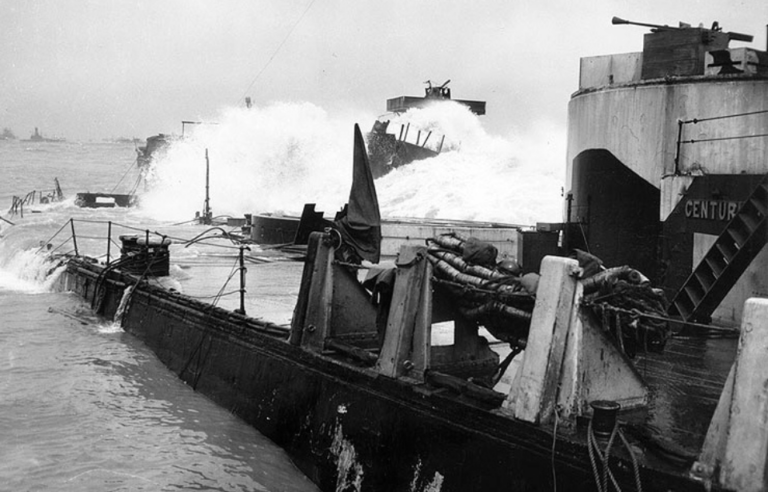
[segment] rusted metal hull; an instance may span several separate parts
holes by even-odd
[[[135,205],[137,198],[135,195],[129,194],[94,193],[78,193],[75,202],[79,207],[88,208],[102,208],[125,207],[129,207]]]
[[[395,135],[386,133],[371,132],[366,135],[369,161],[373,177],[378,178],[387,174],[397,168],[415,161],[421,160],[438,156],[439,152],[426,147],[397,139]]]
[[[583,429],[560,433],[554,442],[551,429],[517,421],[503,411],[451,392],[384,377],[370,369],[360,368],[288,343],[286,330],[141,283],[133,293],[123,319],[123,329],[144,341],[171,370],[189,385],[225,407],[285,448],[303,472],[324,490],[439,490],[443,491],[552,490],[554,475],[561,490],[595,490]],[[103,267],[74,259],[61,279],[63,289],[73,290],[89,301],[100,290],[99,310],[108,318],[113,318],[126,288],[138,279],[112,271],[99,281]],[[704,490],[699,484],[688,480],[680,467],[666,465],[660,470],[640,469],[645,490]],[[633,487],[631,467],[613,470],[622,487]]]

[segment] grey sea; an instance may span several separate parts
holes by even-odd
[[[136,155],[133,143],[97,143],[0,141],[0,216],[14,224],[0,220],[0,491],[138,491],[205,490],[228,491],[305,491],[318,490],[291,462],[281,449],[233,415],[192,390],[167,370],[144,345],[117,327],[93,316],[87,305],[71,294],[51,290],[51,264],[41,261],[38,251],[50,243],[59,253],[68,253],[75,245],[61,238],[69,236],[69,218],[77,219],[80,251],[102,245],[105,221],[137,226],[152,220],[139,211],[123,209],[82,209],[74,205],[73,196],[82,191],[126,193],[134,187],[137,174],[131,167]],[[34,191],[45,196],[54,189],[54,178],[58,178],[66,200],[51,204],[31,202],[14,215],[8,214],[14,196],[23,198]]]

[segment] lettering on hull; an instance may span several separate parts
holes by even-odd
[[[734,218],[737,212],[741,207],[742,203],[738,201],[716,200],[712,200],[690,199],[685,205],[685,214],[686,218],[712,220],[717,220],[727,222]]]

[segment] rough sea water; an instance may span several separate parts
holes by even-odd
[[[278,104],[265,108],[225,110],[215,124],[198,126],[192,134],[174,143],[139,186],[141,206],[129,209],[81,209],[73,204],[78,191],[128,193],[137,182],[134,145],[129,143],[0,141],[0,215],[15,225],[0,220],[0,490],[103,491],[163,490],[278,491],[317,490],[278,447],[236,417],[195,392],[166,369],[147,348],[118,326],[93,317],[88,305],[72,294],[52,291],[57,268],[45,255],[70,253],[76,248],[70,231],[75,224],[78,253],[104,257],[107,222],[113,222],[113,237],[146,229],[190,239],[207,227],[187,223],[202,209],[205,186],[205,148],[209,151],[211,205],[215,216],[265,212],[299,213],[304,202],[314,202],[330,216],[345,203],[351,183],[353,116],[336,120],[312,104]],[[451,135],[440,156],[399,169],[376,181],[382,215],[483,220],[523,224],[559,220],[562,173],[557,149],[525,145],[485,134],[476,117],[455,106],[403,115]],[[170,281],[180,285],[190,278],[199,277],[197,296],[216,295],[222,282],[208,278],[213,254],[198,245],[173,249],[187,265],[172,267]],[[23,197],[33,191],[50,193],[56,177],[66,198],[62,202],[25,204],[22,215],[8,213],[14,196]],[[270,302],[285,307],[285,299],[266,299],[248,305],[248,314],[271,319]],[[301,269],[297,265],[292,271],[285,297],[296,294]],[[268,265],[256,273],[260,282],[272,282]],[[219,255],[227,261],[236,256],[229,248]],[[367,131],[373,121],[364,119],[361,130]],[[118,246],[112,243],[113,260]]]

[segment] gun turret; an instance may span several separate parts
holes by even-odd
[[[623,24],[640,26],[653,28],[651,29],[655,31],[691,29],[691,26],[687,24],[682,24],[678,27],[636,22],[627,20],[614,16],[612,19],[612,25],[618,25]],[[728,38],[728,40],[739,41],[752,42],[754,38],[752,35],[733,32],[726,32],[724,33]],[[716,21],[714,22],[712,28],[707,30],[719,32],[721,29]]]

